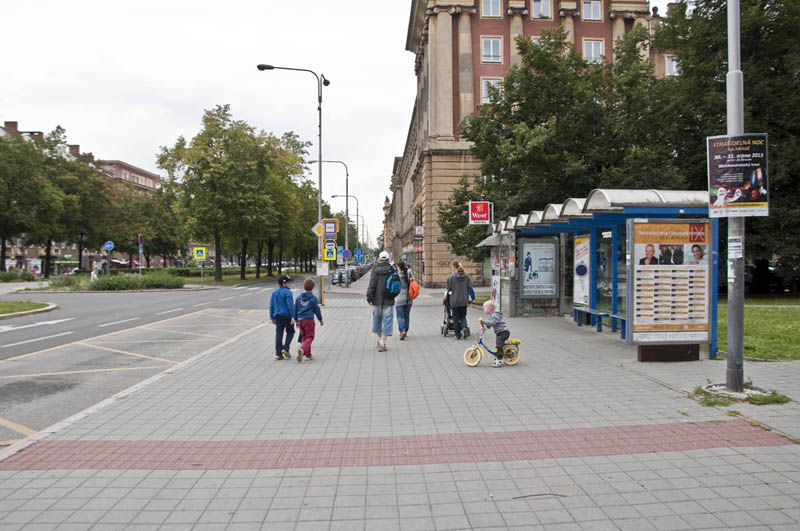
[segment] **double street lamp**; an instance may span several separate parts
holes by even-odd
[[[350,195],[344,195],[338,194],[340,195],[333,195],[330,197],[334,198],[345,197],[346,199],[346,218],[347,216],[347,202],[349,198],[356,200],[357,206],[356,214],[357,220],[356,226],[357,230],[357,240],[359,239],[358,232],[358,227],[359,207],[359,203],[358,199],[354,196]],[[348,217],[348,221],[349,223],[349,219]]]
[[[322,125],[322,87],[330,85],[330,81],[323,75],[307,69],[297,68],[283,67],[266,64],[260,64],[256,66],[259,71],[272,70],[283,70],[307,72],[313,74],[317,81],[318,91],[318,192],[318,224],[322,222]],[[318,262],[322,259],[321,239],[318,246]]]

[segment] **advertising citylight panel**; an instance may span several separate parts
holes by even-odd
[[[708,175],[709,191],[709,217],[715,218],[722,217],[769,216],[768,157],[767,134],[747,134],[734,136],[716,136],[707,138]]]
[[[491,208],[491,202],[485,201],[469,201],[469,225],[488,225],[492,223]]]
[[[633,219],[628,221],[628,277],[629,281],[627,314],[629,318],[630,343],[708,343],[710,339],[711,268],[713,247],[711,239],[711,223],[707,220],[693,220]]]

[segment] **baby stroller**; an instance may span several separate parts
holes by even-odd
[[[441,327],[441,332],[444,337],[447,337],[449,331],[455,331],[452,315],[452,309],[450,305],[450,295],[449,291],[445,291],[443,299],[444,315]],[[470,334],[470,330],[468,326],[462,328],[462,337],[467,338]],[[473,294],[471,298],[475,298]]]

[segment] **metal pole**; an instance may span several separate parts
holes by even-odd
[[[744,314],[744,277],[745,217],[728,217],[728,257],[727,261],[728,283],[728,342],[726,384],[728,391],[743,392],[743,336]],[[741,69],[740,46],[740,0],[728,0],[727,8],[728,44],[728,57],[729,69],[726,78],[727,114],[727,133],[729,137],[744,134],[743,87],[743,74]],[[740,249],[742,253],[731,255],[731,248]]]

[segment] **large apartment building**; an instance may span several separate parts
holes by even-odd
[[[568,32],[570,40],[589,62],[612,60],[614,42],[639,24],[650,26],[659,19],[655,13],[651,16],[648,0],[412,0],[405,48],[416,55],[417,94],[403,155],[394,159],[390,189],[392,194],[390,202],[385,205],[384,243],[394,257],[404,257],[413,267],[417,277],[427,287],[443,286],[450,271],[449,263],[455,258],[438,225],[438,204],[446,201],[462,175],[480,176],[480,161],[471,154],[471,143],[460,137],[458,123],[488,100],[488,87],[500,83],[511,66],[521,61],[514,39],[520,35],[536,39],[544,28],[563,26]],[[664,57],[652,57],[658,75],[669,75],[675,63]],[[461,260],[476,283],[482,283],[484,275],[483,265]]]

